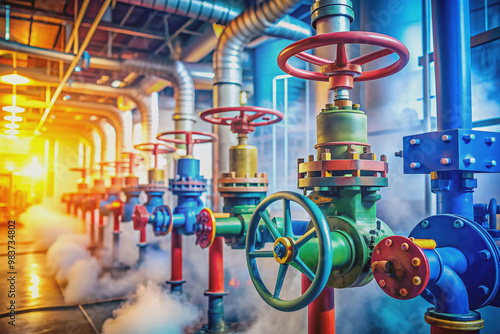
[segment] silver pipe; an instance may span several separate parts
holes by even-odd
[[[247,9],[229,23],[219,39],[219,41],[214,53],[213,62],[215,77],[213,94],[214,107],[235,107],[240,105],[240,93],[242,81],[242,71],[241,56],[245,45],[252,39],[261,35],[275,23],[289,12],[301,0],[285,0],[281,1],[273,0],[266,0]],[[218,127],[218,150],[219,154],[218,167],[226,169],[229,165],[229,148],[236,143],[236,137],[232,135],[228,127]],[[218,177],[218,171],[214,171],[214,177]],[[214,183],[214,191],[217,187]]]
[[[176,60],[172,61],[131,59],[123,60],[94,57],[89,61],[89,68],[104,69],[111,71],[132,72],[138,72],[145,75],[152,74],[172,82],[176,98],[176,109],[173,120],[179,123],[178,127],[187,127],[185,129],[192,129],[195,118],[194,99],[195,90],[193,78],[184,63]],[[72,62],[74,59],[74,55],[10,42],[0,39],[0,49],[13,51],[27,54],[55,61]],[[129,94],[141,111],[143,122],[143,139],[148,142],[155,141],[156,132],[152,128],[152,122],[153,116],[148,105],[147,96],[136,90],[129,90]],[[209,82],[213,72],[208,70],[210,65],[189,65],[196,77],[205,83]],[[103,85],[102,89],[107,89]]]
[[[58,102],[54,105],[56,109],[61,109],[69,113],[75,113],[105,117],[113,128],[115,129],[116,136],[115,147],[115,157],[117,161],[121,159],[122,152],[127,150],[126,142],[132,139],[124,133],[125,122],[124,121],[122,112],[115,107],[111,105],[88,102],[72,101],[67,101],[65,102]]]

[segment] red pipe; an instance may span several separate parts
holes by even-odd
[[[433,325],[431,325],[431,334],[479,334],[480,332],[480,330],[466,330],[448,329],[444,328]]]
[[[318,333],[325,334],[335,334],[335,319],[334,296],[334,289],[329,287],[325,287],[318,297],[308,306],[308,334],[314,334]],[[312,282],[304,275],[302,275],[302,293],[304,293]]]
[[[72,204],[70,200],[66,205],[66,212],[69,216],[71,213],[71,206]]]
[[[118,213],[113,213],[114,222],[113,227],[113,232],[120,232],[120,215],[116,214]],[[141,237],[142,235],[142,229],[141,231]],[[144,236],[144,242],[145,240],[145,234]]]
[[[224,237],[216,237],[213,244],[209,247],[209,288],[208,292],[213,293],[225,293],[224,282],[224,276],[223,255],[223,251]]]
[[[146,227],[145,227],[141,229],[140,230],[140,238],[139,242],[141,245],[146,244]]]
[[[104,216],[100,214],[99,215],[99,225],[100,227],[104,227]]]
[[[171,281],[175,282],[182,281],[183,260],[182,251],[182,235],[180,234],[174,229],[172,232],[171,249]]]

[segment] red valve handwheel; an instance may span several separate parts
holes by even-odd
[[[128,164],[129,174],[132,175],[134,174],[134,167],[138,166],[138,165],[145,159],[138,154],[139,153],[131,152],[123,152],[122,155],[122,157],[128,157],[128,161],[124,164]]]
[[[196,144],[215,142],[219,139],[215,134],[207,132],[196,131],[174,130],[176,131],[171,131],[158,134],[156,138],[162,141],[177,144],[182,144],[186,145],[187,149],[187,155],[192,155],[193,151],[193,145]],[[174,135],[180,135],[182,134],[186,135],[184,139],[178,138],[164,138],[165,136]],[[194,138],[193,135],[201,136],[206,138]]]
[[[136,205],[132,216],[133,217],[133,221],[134,229],[136,230],[140,230],[144,229],[147,225],[149,220],[149,218],[151,215],[144,206],[140,205]]]
[[[92,170],[88,168],[80,167],[72,167],[74,168],[69,168],[69,171],[78,172],[80,172],[82,174],[82,178],[84,179],[91,173],[95,172],[95,170]]]
[[[344,88],[352,89],[353,81],[359,82],[383,78],[399,72],[408,63],[409,57],[409,52],[405,45],[399,41],[391,37],[377,33],[354,31],[352,32],[337,32],[318,35],[301,40],[290,45],[281,52],[278,57],[278,66],[285,72],[293,76],[307,80],[322,81],[330,81],[330,89]],[[385,48],[356,58],[348,61],[345,50],[345,44],[359,44],[379,46]],[[388,66],[384,67],[380,69],[362,72],[361,66],[391,54],[395,53],[400,57],[397,61]],[[337,57],[335,61],[325,59],[303,52],[311,49],[329,45],[337,45]],[[288,64],[288,59],[293,56],[308,62],[322,67],[320,72],[309,71],[296,68]]]
[[[133,146],[135,147],[133,148],[141,151],[150,152],[153,154],[154,158],[154,164],[153,168],[157,168],[158,166],[158,155],[161,154],[168,154],[173,153],[177,150],[176,149],[175,147],[167,144],[161,143],[144,143]]]
[[[272,109],[249,106],[244,106],[242,107],[226,107],[210,109],[200,113],[200,117],[205,121],[219,125],[230,125],[232,133],[247,134],[254,131],[255,127],[268,125],[276,123],[282,120],[285,116],[280,112]],[[240,114],[236,116],[226,117],[213,117],[214,114],[226,113],[227,112],[240,112]],[[274,120],[270,118],[270,115],[275,116]],[[246,112],[253,112],[254,114],[250,115]]]

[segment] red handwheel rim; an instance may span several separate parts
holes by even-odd
[[[251,106],[244,106],[240,107],[221,107],[207,110],[199,114],[203,120],[213,124],[231,126],[231,130],[235,133],[247,134],[253,131],[255,127],[271,125],[281,121],[284,117],[283,113],[273,109]],[[228,117],[221,117],[219,116],[215,117],[212,115],[228,112],[239,112],[239,115]],[[246,113],[253,112],[254,114],[250,115]],[[272,119],[269,117],[271,116],[275,117]]]
[[[187,146],[187,155],[192,155],[193,145],[196,144],[208,143],[212,142],[216,142],[218,139],[217,135],[207,132],[197,131],[175,130],[176,131],[171,131],[159,133],[155,139],[170,143],[178,144],[182,144]],[[185,135],[184,139],[178,138],[165,138],[165,136],[172,135],[177,135],[179,134],[183,134]],[[194,138],[193,135],[201,136],[206,138]]]
[[[365,81],[383,78],[399,72],[409,62],[409,52],[405,45],[399,41],[391,37],[376,33],[355,31],[357,32],[337,32],[313,36],[294,43],[282,50],[278,57],[278,66],[286,73],[296,77],[308,80],[321,81],[329,81],[329,77],[319,72],[304,70],[292,66],[287,62],[293,56],[319,66],[335,63],[332,61],[302,52],[315,48],[330,45],[359,44],[379,46],[385,48],[347,61],[347,64],[362,65],[394,53],[398,55],[399,59],[390,65],[379,69],[363,72],[360,76],[354,77],[354,81],[360,82]]]
[[[155,148],[157,154],[166,154],[173,153],[177,150],[176,149],[175,147],[167,144],[161,143],[142,143],[134,146],[134,149],[147,152],[155,152]]]

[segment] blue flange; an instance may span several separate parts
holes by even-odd
[[[488,232],[478,224],[473,221],[460,216],[443,214],[429,217],[424,220],[417,225],[409,235],[416,239],[431,239],[435,240],[437,246],[436,251],[445,247],[451,247],[459,250],[467,257],[467,267],[465,271],[459,275],[467,290],[469,301],[469,309],[475,310],[488,305],[491,303],[499,291],[500,281],[500,251],[494,240]],[[429,294],[423,293],[421,296],[429,302],[433,303],[433,297]]]

